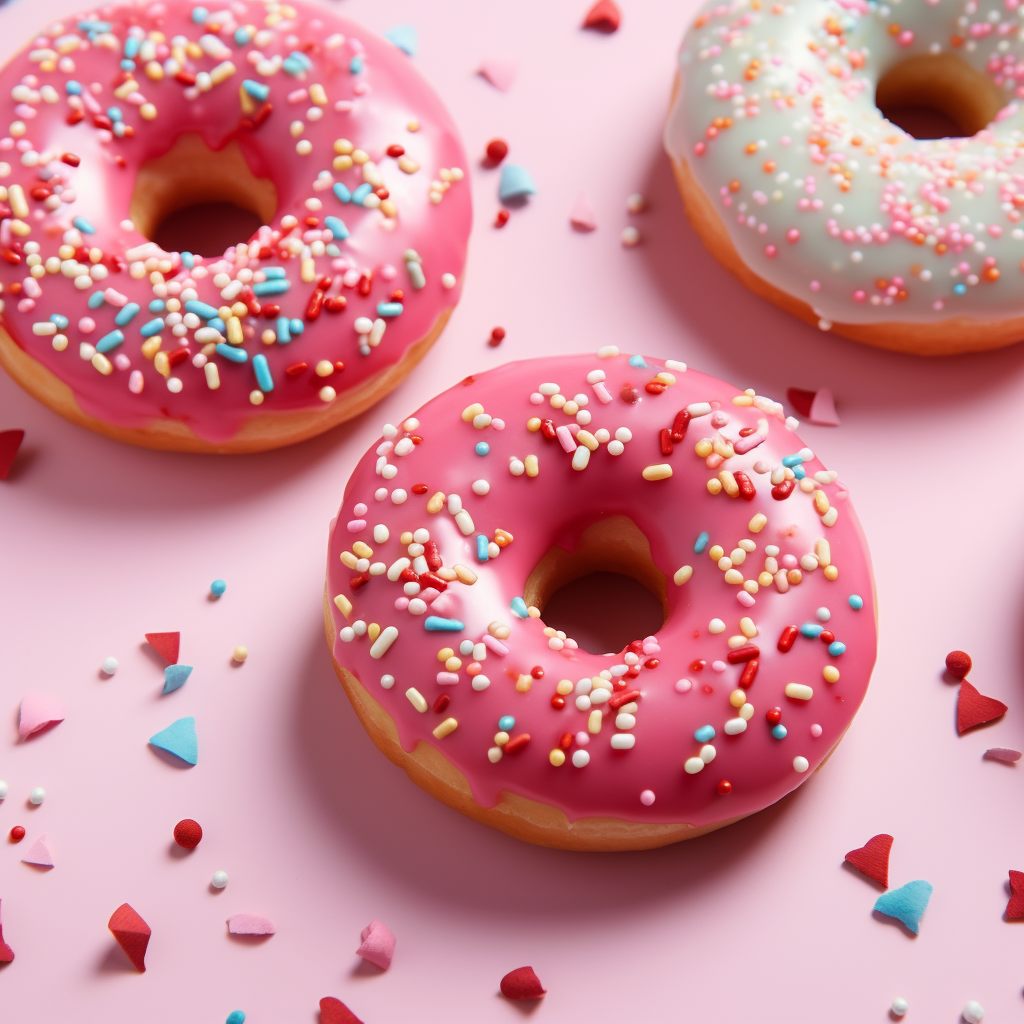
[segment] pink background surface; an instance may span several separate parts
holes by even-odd
[[[464,300],[423,366],[378,408],[323,438],[261,457],[208,458],[133,450],[69,426],[0,377],[0,427],[25,427],[28,436],[10,481],[0,486],[1,775],[11,788],[0,808],[0,833],[21,822],[29,831],[20,847],[0,841],[3,930],[18,959],[0,972],[0,1016],[6,1021],[219,1022],[239,1007],[253,1024],[314,1023],[320,996],[340,996],[368,1023],[519,1021],[524,1012],[495,993],[505,971],[531,963],[550,992],[531,1017],[554,1021],[885,1022],[894,995],[910,1000],[909,1020],[953,1024],[967,999],[980,1000],[991,1022],[1021,1019],[1024,928],[1002,921],[1008,867],[1024,868],[1021,769],[980,760],[987,746],[1021,746],[1022,476],[1002,453],[1020,433],[1024,346],[985,356],[929,362],[870,350],[814,331],[749,295],[709,257],[686,223],[659,143],[677,46],[692,3],[627,2],[616,36],[578,31],[587,2],[501,4],[345,0],[338,9],[379,31],[409,21],[420,31],[419,65],[450,105],[471,154],[499,134],[537,181],[539,194],[495,231],[497,173],[472,169],[477,215]],[[350,470],[386,420],[396,421],[466,373],[532,354],[593,349],[604,343],[676,359],[779,398],[789,386],[834,388],[844,423],[837,430],[805,426],[800,433],[846,481],[872,547],[881,613],[880,660],[864,706],[830,763],[792,797],[747,821],[690,843],[642,854],[582,855],[531,848],[468,820],[424,795],[376,751],[356,721],[331,670],[320,619],[326,532]],[[882,830],[893,833],[892,884],[925,877],[936,887],[917,938],[871,913],[877,887],[841,865],[843,854]],[[977,687],[1012,706],[1005,720],[959,739],[954,731],[956,691],[940,670],[951,646],[973,654]],[[128,900],[153,927],[146,975],[135,975],[105,929],[110,912]],[[197,717],[199,766],[177,769],[146,748],[147,736],[189,713]],[[140,645],[144,631],[181,629],[183,662],[196,667],[186,687],[164,699],[160,661]],[[68,719],[46,735],[17,743],[16,704],[30,688],[62,698]],[[395,962],[387,974],[357,967],[358,931],[379,916],[399,938]],[[42,5],[21,0],[0,12],[5,54],[30,35]],[[228,938],[224,919],[241,911],[269,915],[279,933],[257,945]],[[503,95],[472,73],[483,56],[521,57],[520,79]],[[191,856],[171,852],[171,826],[184,815],[199,819],[207,834]],[[571,230],[567,215],[580,189],[590,192],[601,226],[589,236]],[[47,874],[19,863],[29,844],[45,831],[58,862]],[[650,201],[646,213],[627,217],[624,198],[638,190]],[[624,250],[618,235],[632,221],[644,242]],[[122,662],[113,679],[98,673],[108,653]],[[509,331],[501,348],[485,345],[494,324]],[[219,603],[206,596],[214,577],[229,583]],[[231,875],[225,891],[208,888],[215,869]],[[34,785],[48,790],[41,808],[25,804]],[[243,667],[229,662],[237,643],[251,651]],[[47,0],[48,16],[80,4]]]

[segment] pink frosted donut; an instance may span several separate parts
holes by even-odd
[[[69,419],[113,437],[152,447],[205,451],[250,451],[275,447],[314,435],[364,410],[398,383],[439,335],[459,295],[472,212],[463,149],[448,113],[402,51],[322,7],[254,0],[228,0],[206,6],[171,1],[114,5],[49,26],[0,71],[0,96],[10,97],[0,145],[0,362],[24,388]],[[150,237],[166,215],[184,206],[211,200],[228,200],[259,214],[263,227],[215,258],[162,250]]]
[[[350,478],[329,542],[325,598],[326,627],[336,671],[363,724],[379,747],[427,791],[474,818],[532,842],[563,848],[601,850],[650,848],[704,833],[766,807],[793,790],[823,763],[844,733],[864,696],[877,651],[873,584],[866,546],[845,489],[800,441],[778,403],[667,361],[622,355],[613,346],[597,353],[520,361],[461,381],[396,428],[390,425]],[[641,580],[663,603],[664,626],[615,653],[589,653],[543,620],[545,601],[565,582],[602,569]]]

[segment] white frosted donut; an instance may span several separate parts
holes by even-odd
[[[664,136],[692,222],[714,253],[751,288],[819,327],[884,347],[930,354],[993,348],[1024,338],[1024,292],[1020,289],[1024,243],[1024,166],[1022,145],[1024,70],[1020,0],[989,4],[960,0],[869,4],[859,0],[797,0],[788,3],[736,2],[704,5],[690,26],[680,53],[677,88]],[[920,141],[884,118],[875,101],[886,107],[924,104],[947,112],[969,137]]]

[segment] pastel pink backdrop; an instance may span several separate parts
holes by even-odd
[[[420,33],[418,64],[450,105],[472,155],[498,135],[537,181],[539,194],[496,231],[497,173],[471,168],[477,216],[464,298],[442,339],[414,375],[374,411],[305,445],[252,458],[207,458],[130,449],[65,424],[0,376],[0,427],[25,427],[26,446],[0,496],[0,636],[2,644],[0,771],[11,791],[0,807],[0,833],[21,822],[29,835],[19,847],[0,840],[2,925],[18,959],[0,972],[0,1016],[6,1022],[218,1022],[242,1008],[250,1024],[313,1024],[320,996],[339,995],[369,1024],[520,1022],[523,1011],[496,994],[505,971],[530,963],[550,990],[532,1019],[565,1022],[659,1021],[788,1024],[885,1022],[894,995],[910,1000],[909,1020],[953,1024],[967,999],[979,999],[993,1023],[1021,1017],[1024,928],[1002,921],[1008,867],[1024,868],[1021,769],[980,760],[987,746],[1024,746],[1021,644],[1024,480],[1015,456],[1024,386],[1024,346],[980,357],[927,361],[882,353],[815,332],[749,295],[710,258],[685,221],[659,141],[678,43],[693,3],[625,0],[622,30],[610,36],[578,30],[588,0],[500,3],[345,0],[335,8],[378,31],[411,21]],[[802,435],[847,482],[872,547],[881,611],[881,649],[872,688],[848,735],[824,770],[790,798],[753,818],[694,842],[632,855],[577,855],[528,847],[466,819],[423,794],[376,751],[354,718],[331,669],[320,622],[326,532],[350,469],[387,420],[395,421],[468,372],[550,350],[592,350],[602,343],[678,359],[780,398],[789,386],[834,388],[844,424],[837,429],[803,427]],[[936,887],[918,938],[871,914],[877,887],[841,865],[843,854],[882,830],[893,833],[892,883],[925,878]],[[972,652],[977,686],[1011,705],[1005,721],[958,739],[954,728],[956,691],[940,670],[952,645]],[[146,975],[135,975],[105,929],[110,913],[128,900],[153,927]],[[146,748],[147,736],[187,713],[196,715],[201,759],[194,770],[175,768]],[[181,629],[182,661],[196,667],[184,689],[161,698],[161,662],[140,645],[144,631]],[[45,736],[17,743],[16,703],[31,688],[62,698],[68,719]],[[18,1],[0,11],[3,54],[31,35],[38,19],[76,10],[74,0]],[[398,952],[387,974],[360,968],[352,952],[374,916],[395,931]],[[230,939],[224,921],[235,911],[269,915],[279,932],[261,944]],[[517,55],[522,72],[506,95],[473,74],[480,59]],[[171,851],[171,826],[184,815],[203,823],[204,842],[188,857]],[[573,232],[567,216],[580,190],[589,192],[601,226],[591,235]],[[44,874],[18,861],[41,832],[50,836],[58,866]],[[649,210],[627,217],[625,197],[644,193]],[[631,222],[643,243],[625,250],[619,234]],[[108,653],[122,662],[113,679],[98,673]],[[229,584],[219,603],[206,596],[215,577]],[[496,324],[509,332],[499,349],[485,343]],[[41,808],[25,804],[34,785],[48,790]],[[209,889],[214,870],[230,872],[226,890]],[[251,651],[243,667],[230,664],[237,643]]]

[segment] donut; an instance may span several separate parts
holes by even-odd
[[[320,6],[244,0],[209,5],[163,0],[140,4],[120,3],[50,25],[0,70],[0,96],[9,98],[0,141],[0,363],[24,389],[69,420],[120,440],[154,448],[214,452],[266,450],[313,436],[365,410],[400,382],[439,336],[459,296],[472,213],[464,154],[456,129],[439,99],[399,48]],[[166,217],[185,206],[223,200],[254,212],[262,223],[251,237],[214,256],[165,251],[151,238]]]
[[[581,851],[651,848],[700,835],[762,809],[792,791],[822,764],[845,732],[865,694],[876,653],[875,601],[868,552],[845,488],[798,439],[778,403],[687,368],[683,363],[622,354],[610,346],[590,355],[537,358],[468,377],[382,436],[354,469],[330,534],[324,600],[326,632],[336,672],[362,724],[380,749],[431,795],[480,821],[532,843]],[[567,582],[600,570],[634,578],[658,598],[663,627],[613,653],[590,652],[543,618],[549,597]]]
[[[793,0],[787,4],[737,0],[705,4],[690,24],[680,51],[676,84],[664,138],[690,221],[714,255],[750,289],[820,329],[880,347],[930,356],[998,348],[1024,338],[1024,227],[1020,223],[1024,195],[1024,53],[1017,0],[982,10],[974,0],[879,4],[855,0]],[[921,105],[943,111],[958,125],[964,137],[921,140],[886,119],[879,110]]]

